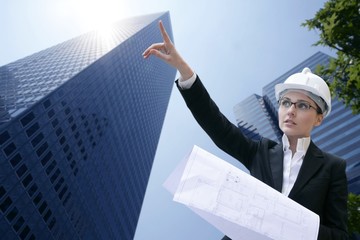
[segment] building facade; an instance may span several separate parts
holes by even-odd
[[[172,39],[171,26],[169,12],[136,17],[124,20],[108,28],[88,33],[1,67],[0,68],[0,234],[2,239],[133,239],[173,84],[176,71],[156,58],[147,61],[143,60],[142,53],[151,43],[161,41],[161,36],[158,29],[158,22],[161,18]]]
[[[312,134],[312,140],[323,150],[341,157],[347,161],[347,174],[349,191],[360,195],[360,115],[353,115],[350,108],[346,108],[339,100],[332,98],[332,109],[330,114],[319,127],[314,128]],[[272,139],[276,141],[281,141],[282,133],[278,126],[278,117],[277,112],[278,104],[275,98],[274,88],[276,84],[284,82],[290,75],[302,71],[304,67],[308,67],[314,72],[318,64],[327,65],[330,60],[330,56],[320,52],[318,52],[264,87],[262,96],[254,94],[238,104],[234,108],[235,117],[239,128],[243,129],[246,134],[255,139],[262,136]]]

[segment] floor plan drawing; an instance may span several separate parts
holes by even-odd
[[[195,145],[192,151],[182,169],[182,174],[176,173],[180,178],[177,182],[176,190],[174,194],[174,200],[191,208],[210,213],[207,218],[213,217],[217,218],[215,222],[220,222],[220,228],[224,228],[223,227],[220,219],[245,229],[247,234],[254,232],[254,234],[263,236],[263,239],[289,239],[302,240],[317,239],[319,223],[319,217],[315,214],[265,184],[239,169],[196,146]],[[238,232],[225,233],[233,239],[239,239]],[[241,239],[245,239],[243,233],[239,233]],[[227,229],[233,229],[229,227],[224,227]]]

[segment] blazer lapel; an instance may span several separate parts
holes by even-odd
[[[282,191],[283,171],[283,155],[284,153],[282,144],[277,144],[276,146],[269,151],[269,159],[272,176],[273,180],[274,188],[280,192]]]
[[[292,189],[289,194],[289,198],[293,198],[299,190],[301,190],[307,183],[323,164],[323,155],[320,149],[317,148],[315,144],[311,141],[307,152],[305,156],[301,167],[297,178]]]

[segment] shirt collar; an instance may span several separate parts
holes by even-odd
[[[303,138],[299,138],[297,142],[297,145],[296,152],[306,152],[310,144],[311,140],[311,138],[309,137],[305,137]],[[285,134],[283,134],[282,141],[283,145],[283,149],[284,151],[288,150],[290,146],[288,138]]]

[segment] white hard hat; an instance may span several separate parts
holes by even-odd
[[[329,88],[325,81],[320,77],[312,73],[309,68],[304,68],[301,73],[296,73],[290,76],[286,79],[284,83],[275,85],[275,94],[276,100],[279,100],[281,96],[285,91],[292,90],[303,90],[309,93],[308,96],[317,103],[325,117],[328,116],[331,110],[331,96]]]

